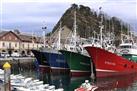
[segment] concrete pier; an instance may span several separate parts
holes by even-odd
[[[25,63],[31,63],[36,59],[33,57],[11,57],[7,58],[0,58],[0,67],[2,67],[2,65],[6,62],[8,62],[12,65],[20,63],[20,64]]]

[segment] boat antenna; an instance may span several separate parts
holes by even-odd
[[[100,33],[100,44],[102,49],[102,43],[103,45],[102,40],[103,42],[102,36],[102,32],[104,27],[103,24],[103,18],[102,9],[101,11],[102,7],[100,7],[99,10],[99,12],[101,19],[99,23]]]

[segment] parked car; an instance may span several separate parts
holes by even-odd
[[[13,57],[19,57],[21,55],[19,53],[15,52],[14,52],[10,55]]]
[[[1,57],[9,57],[10,55],[6,52],[2,52],[1,55]]]

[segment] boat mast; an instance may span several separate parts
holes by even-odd
[[[134,43],[133,37],[132,33],[133,34],[131,30],[130,24],[129,26],[128,24],[128,31],[130,40],[129,41],[131,40],[132,43]]]
[[[123,43],[123,38],[122,33],[123,27],[122,20],[120,24],[121,26],[121,43]]]
[[[74,29],[74,36],[73,34],[74,41],[74,45],[76,48],[76,35],[77,37],[76,30],[77,26],[76,25],[76,11],[74,11],[74,25],[73,23]]]
[[[134,43],[133,36],[132,34],[134,33],[132,31],[130,32],[131,36],[130,35],[132,43]]]
[[[99,27],[100,29],[100,44],[102,49],[102,43],[103,45],[102,40],[103,42],[102,35],[102,31],[104,27],[103,24],[103,17],[101,9],[101,7],[99,8],[100,12],[101,19]]]
[[[32,35],[31,33],[32,38],[31,41],[33,45],[33,49],[34,47],[34,33],[32,29]]]
[[[61,21],[60,23],[60,27],[58,33],[58,50],[60,50],[61,45],[60,47],[61,38],[60,40],[61,34],[62,27],[61,26]]]
[[[42,27],[43,31],[43,39],[44,47],[46,46],[45,37],[46,33],[45,29],[46,31],[47,27]]]

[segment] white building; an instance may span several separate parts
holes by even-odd
[[[41,41],[43,41],[41,37],[32,36],[27,34],[22,34],[18,32],[8,31],[4,31],[0,32],[0,52],[6,52],[11,53],[16,52],[27,55],[28,53],[28,55],[31,54],[31,49],[38,49],[43,46],[43,42]]]

